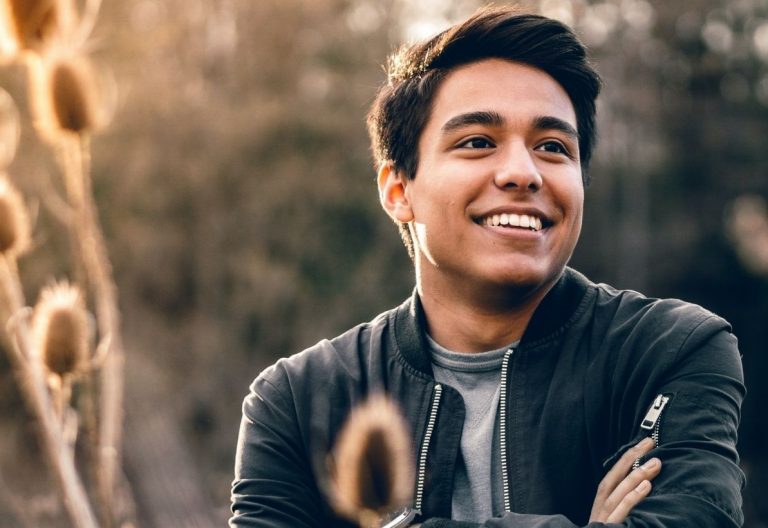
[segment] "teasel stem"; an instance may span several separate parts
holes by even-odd
[[[74,450],[77,437],[77,431],[78,425],[77,412],[71,407],[73,380],[72,376],[68,376],[54,377],[53,382],[49,375],[48,384],[54,403],[54,407],[56,414],[59,419],[63,440],[72,452],[72,456],[74,456]]]
[[[0,253],[12,257],[14,263],[16,258],[27,250],[30,245],[30,226],[28,213],[22,197],[5,176],[0,173]]]
[[[4,300],[3,321],[6,326],[2,335],[7,336],[9,356],[23,395],[39,424],[44,454],[48,460],[60,489],[65,507],[74,526],[78,528],[99,528],[85,490],[76,468],[73,453],[64,437],[60,420],[56,413],[47,388],[44,371],[41,362],[32,360],[31,335],[28,319],[24,315],[26,308],[15,261],[4,255],[0,255],[0,288]]]
[[[94,201],[90,173],[90,152],[88,135],[82,134],[61,134],[60,139],[61,150],[59,159],[63,170],[66,189],[73,212],[73,226],[77,245],[88,282],[93,292],[96,318],[101,339],[109,339],[110,347],[101,370],[98,448],[99,469],[98,479],[99,501],[103,509],[103,524],[106,528],[112,524],[114,506],[115,484],[122,443],[124,356],[120,328],[120,317],[117,301],[117,291],[100,226]]]
[[[67,410],[70,405],[72,390],[72,384],[70,378],[60,377],[58,385],[55,390],[55,395],[57,412],[60,418],[63,428],[66,420]]]
[[[77,31],[76,46],[79,46],[86,42],[86,41],[92,32],[101,6],[101,0],[86,0],[86,2],[82,16],[79,22],[79,26]]]
[[[124,362],[116,288],[98,218],[98,212],[94,202],[90,166],[89,135],[101,122],[98,98],[94,94],[94,81],[86,56],[65,55],[50,62],[29,60],[33,98],[39,131],[43,138],[52,143],[62,174],[71,213],[68,226],[71,246],[74,254],[73,265],[85,290],[91,292],[100,342],[109,344],[108,352],[100,370],[98,435],[96,440],[97,478],[97,490],[101,521],[105,528],[111,526],[114,520],[114,501],[122,441],[123,369]]]
[[[7,313],[3,313],[3,320],[1,321],[4,325],[8,321],[25,306],[25,300],[19,277],[17,264],[15,259],[6,255],[0,254],[0,284],[2,287],[2,294],[6,303],[3,307]],[[5,331],[5,328],[0,329]]]

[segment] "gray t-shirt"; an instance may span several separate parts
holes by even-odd
[[[498,411],[501,367],[505,353],[518,342],[500,349],[481,353],[465,353],[455,352],[445,349],[427,335],[432,355],[433,374],[436,380],[458,390],[464,401],[466,414],[463,428],[459,455],[455,472],[452,505],[452,519],[471,522],[481,522],[504,513],[498,423]]]

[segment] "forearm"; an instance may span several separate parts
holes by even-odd
[[[582,526],[573,523],[563,515],[544,515],[509,513],[501,517],[491,519],[481,524],[470,523],[445,519],[429,519],[422,524],[422,528],[620,528],[639,528],[662,527],[677,528],[684,526],[694,526],[698,527],[709,526],[720,528],[736,528],[740,526],[720,509],[708,502],[689,496],[682,495],[675,497],[665,497],[662,501],[650,500],[644,504],[642,510],[638,509],[620,524],[595,522]],[[656,507],[661,509],[654,511]]]

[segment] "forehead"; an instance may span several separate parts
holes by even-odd
[[[542,70],[522,63],[493,58],[471,63],[452,70],[441,83],[434,98],[430,118],[426,128],[440,127],[449,119],[458,114],[482,110],[492,110],[498,112],[507,120],[513,122],[525,122],[540,116],[551,116],[564,120],[577,129],[575,110],[569,96],[562,86],[552,77]]]

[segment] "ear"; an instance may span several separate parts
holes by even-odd
[[[413,220],[414,216],[406,190],[408,184],[408,180],[402,171],[396,171],[393,164],[390,162],[382,164],[378,172],[377,179],[380,201],[384,209],[393,220],[403,223],[407,223]]]

